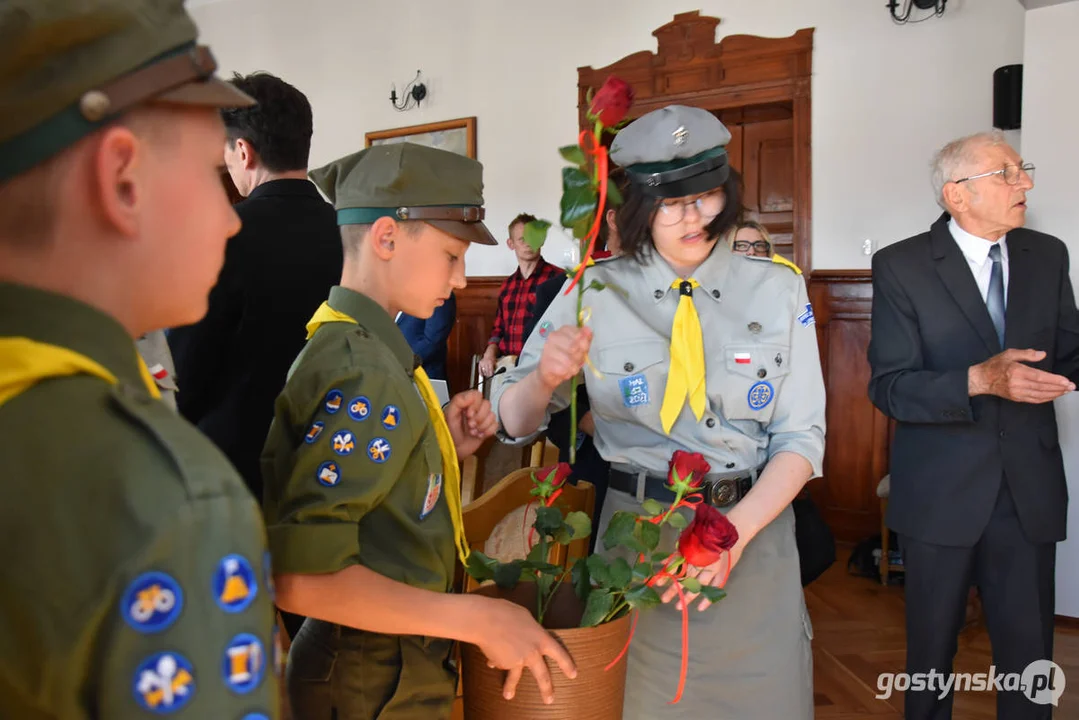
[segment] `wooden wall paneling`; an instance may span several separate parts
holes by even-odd
[[[450,392],[455,394],[470,388],[471,361],[473,354],[481,354],[485,351],[496,311],[498,294],[504,278],[499,276],[479,276],[467,278],[467,287],[455,292],[456,306],[456,321],[447,343],[447,373]]]

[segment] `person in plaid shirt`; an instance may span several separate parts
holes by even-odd
[[[534,250],[525,243],[523,238],[525,225],[537,219],[530,214],[520,214],[510,223],[507,244],[516,254],[519,268],[504,281],[501,287],[491,336],[488,345],[479,365],[480,372],[486,377],[493,376],[499,357],[514,358],[520,354],[526,338],[524,330],[532,314],[535,304],[537,287],[556,275],[564,274],[564,270],[544,260],[539,251]]]

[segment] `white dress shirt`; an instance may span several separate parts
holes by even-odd
[[[949,223],[949,229],[965,258],[970,268],[981,294],[983,302],[987,300],[993,262],[988,257],[990,249],[994,243],[988,240],[972,235],[961,228],[953,217]],[[1008,253],[1005,234],[998,242],[1001,254],[1005,304],[1006,308],[1008,294],[1009,272]]]

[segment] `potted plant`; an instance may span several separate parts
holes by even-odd
[[[544,705],[535,683],[524,677],[512,702],[502,698],[504,672],[489,667],[480,649],[466,644],[462,649],[465,717],[474,720],[550,718],[621,719],[626,666],[624,661],[637,613],[662,603],[657,587],[671,583],[682,600],[682,671],[672,702],[680,701],[688,658],[688,616],[684,593],[702,594],[711,604],[723,599],[725,592],[686,575],[687,566],[704,567],[715,562],[737,542],[737,531],[718,510],[704,502],[699,490],[710,467],[700,454],[676,451],[670,460],[667,485],[676,498],[667,509],[654,500],[646,500],[638,513],[620,511],[613,515],[594,553],[560,565],[550,562],[554,548],[591,535],[591,519],[582,512],[567,512],[557,504],[562,487],[571,472],[566,463],[534,471],[532,495],[538,504],[525,558],[503,563],[473,550],[465,571],[486,584],[475,591],[510,600],[530,609],[534,617],[563,643],[577,664],[578,678],[569,681],[552,662],[549,666],[555,688],[555,705]],[[580,327],[590,316],[582,301],[586,291],[606,289],[599,281],[584,282],[606,203],[620,204],[616,187],[607,185],[607,152],[601,141],[604,132],[619,127],[632,103],[632,91],[625,82],[611,77],[590,101],[589,118],[593,129],[581,132],[578,144],[559,149],[571,166],[563,169],[562,226],[572,230],[580,245],[580,263],[569,275],[566,293],[577,290],[577,320]],[[550,222],[540,220],[525,227],[525,240],[535,248],[542,247]],[[571,392],[570,458],[573,462],[576,421],[576,377]],[[666,551],[660,548],[663,528],[668,526],[680,532],[676,546]]]

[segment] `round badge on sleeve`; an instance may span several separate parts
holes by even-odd
[[[388,430],[393,430],[397,428],[400,421],[400,411],[395,405],[387,405],[384,409],[381,416],[381,422],[384,428]]]
[[[349,401],[348,408],[348,415],[354,420],[359,422],[365,420],[370,416],[371,410],[371,404],[369,399],[364,396],[360,396]]]
[[[225,612],[238,613],[248,608],[256,597],[258,585],[256,575],[249,561],[241,555],[233,554],[225,556],[219,563],[213,578],[212,588],[216,602]]]
[[[335,453],[341,456],[350,456],[355,449],[355,439],[353,433],[348,430],[339,430],[333,435],[331,440],[333,449]]]
[[[326,461],[317,469],[316,478],[321,485],[328,487],[336,486],[340,480],[340,470],[338,464],[332,461]]]
[[[539,336],[545,339],[550,333],[553,328],[553,324],[549,321],[543,321],[539,327],[538,332]]]
[[[305,438],[305,442],[308,444],[312,444],[319,438],[323,431],[325,426],[321,421],[314,422],[307,432]]]
[[[127,624],[137,631],[149,634],[160,632],[171,626],[179,616],[183,607],[183,592],[178,582],[171,576],[163,572],[151,571],[142,574],[131,583],[122,596],[121,605],[122,614]]]
[[[390,458],[393,451],[390,444],[385,438],[377,437],[370,442],[367,447],[367,454],[370,460],[378,464],[386,463]]]
[[[772,400],[774,396],[774,387],[768,381],[759,381],[750,388],[747,399],[749,407],[753,410],[760,410],[767,406]]]
[[[194,695],[196,687],[193,666],[184,656],[172,652],[162,652],[149,657],[136,668],[133,689],[135,698],[140,707],[153,713],[162,715],[172,713],[186,706]]]
[[[225,650],[222,665],[223,678],[227,687],[238,694],[246,694],[255,689],[261,681],[265,670],[265,654],[262,642],[252,634],[244,633],[234,637]]]
[[[343,394],[340,390],[334,389],[327,394],[324,405],[324,408],[327,413],[332,415],[338,412],[343,404],[344,398]]]
[[[242,720],[269,720],[268,716],[262,713],[252,713],[243,717]]]

